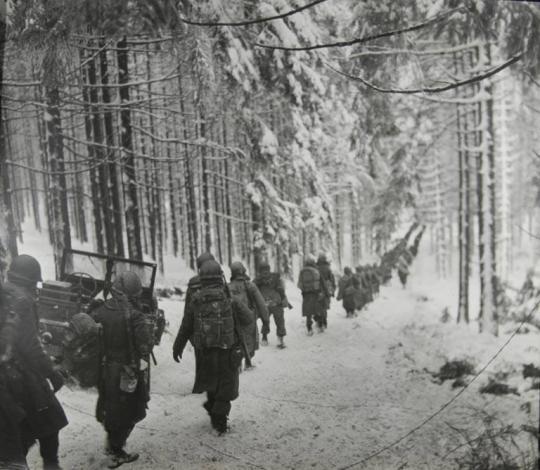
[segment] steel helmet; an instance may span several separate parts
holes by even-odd
[[[215,261],[215,257],[209,252],[204,252],[206,253],[202,253],[196,260],[197,268],[200,269],[203,264],[207,261]]]
[[[142,285],[141,281],[139,277],[136,273],[129,271],[125,271],[118,274],[115,278],[112,284],[112,293],[119,292],[125,295],[129,298],[135,298],[140,296],[142,292]]]
[[[204,261],[199,270],[199,276],[202,283],[213,283],[224,284],[223,273],[222,269],[218,262],[212,260]]]
[[[246,273],[246,269],[244,265],[241,262],[237,261],[238,262],[233,262],[230,267],[231,273],[231,277],[235,278],[234,277],[247,274]]]
[[[42,281],[41,268],[39,262],[33,257],[25,254],[14,257],[12,261],[7,275],[9,280],[15,283],[20,283],[34,285]]]

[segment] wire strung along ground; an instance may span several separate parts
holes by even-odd
[[[372,453],[360,460],[339,468],[339,470],[347,470],[363,464],[389,450],[405,440],[439,415],[460,397],[482,374],[496,359],[508,345],[521,329],[525,323],[527,323],[540,305],[540,301],[538,301],[516,328],[505,342],[470,381],[454,396],[437,410],[412,429],[403,435],[387,445]]]

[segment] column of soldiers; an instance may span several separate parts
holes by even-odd
[[[226,281],[221,267],[211,254],[205,253],[197,259],[197,274],[188,283],[183,318],[173,346],[173,360],[180,362],[187,343],[191,343],[195,356],[195,380],[192,393],[207,393],[204,407],[210,418],[211,425],[220,435],[227,432],[231,403],[239,396],[239,376],[244,360],[244,370],[252,367],[251,361],[260,343],[267,345],[269,341],[270,317],[274,318],[278,348],[285,348],[285,333],[284,308],[291,309],[280,274],[272,272],[268,263],[261,263],[257,277],[251,282],[243,263],[232,263],[230,283]],[[60,470],[58,455],[58,432],[69,423],[55,393],[63,386],[64,377],[44,351],[39,335],[36,301],[36,288],[41,279],[41,268],[36,259],[22,254],[12,261],[8,274],[8,281],[1,289],[0,302],[0,468],[27,468],[26,456],[31,446],[38,441],[45,470]],[[108,467],[113,468],[138,459],[138,454],[125,452],[126,442],[135,425],[145,417],[149,395],[149,357],[154,343],[140,306],[142,283],[134,272],[118,273],[109,289],[110,297],[92,306],[87,313],[102,327],[103,354],[101,359],[96,418],[103,425],[106,435],[105,451],[109,458]],[[326,256],[322,253],[317,260],[308,256],[297,280],[303,297],[302,314],[306,319],[307,335],[313,336],[313,322],[321,334],[328,326],[327,312],[336,289],[335,279]],[[342,299],[348,317],[374,299],[389,270],[395,267],[404,250],[402,244],[384,256],[380,266],[360,266],[354,275],[348,267],[340,282],[338,299]],[[257,322],[262,320],[261,341]]]
[[[411,246],[407,248],[407,238],[402,239],[390,250],[382,256],[379,265],[374,264],[361,266],[357,266],[354,274],[349,266],[344,268],[344,273],[339,282],[337,300],[341,300],[348,319],[357,316],[357,311],[361,311],[378,296],[381,285],[385,285],[391,280],[393,271],[396,271],[403,288],[406,287],[411,265],[418,253],[419,245],[425,229],[422,229],[416,236]]]

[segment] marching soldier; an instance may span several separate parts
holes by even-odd
[[[247,351],[242,351],[239,328],[248,326],[252,321],[252,314],[246,306],[231,297],[226,285],[220,265],[215,261],[210,260],[202,263],[199,272],[200,288],[191,295],[185,306],[184,315],[173,348],[173,360],[180,362],[186,343],[191,340],[196,352],[196,369],[193,393],[207,393],[207,400],[203,405],[210,416],[212,426],[220,435],[226,432],[228,428],[227,422],[232,403],[239,395],[239,373],[242,357]]]
[[[247,306],[252,313],[252,323],[239,331],[243,335],[250,358],[253,358],[255,351],[259,349],[259,335],[257,319],[261,319],[263,323],[262,331],[263,337],[266,337],[270,330],[269,325],[269,313],[265,301],[256,285],[250,281],[249,276],[247,275],[245,266],[240,262],[234,262],[231,266],[231,281],[228,286],[231,294],[235,299]],[[254,367],[246,364],[246,368]]]
[[[102,325],[104,353],[102,363],[102,373],[98,391],[98,399],[96,411],[97,420],[102,423],[107,434],[107,443],[106,452],[110,457],[109,468],[115,468],[123,464],[137,460],[139,456],[137,453],[127,453],[124,449],[126,442],[136,423],[145,418],[149,396],[149,386],[148,361],[151,350],[152,338],[143,314],[134,308],[142,291],[141,281],[135,273],[123,272],[118,274],[113,282],[111,290],[112,297],[91,314],[95,321]]]
[[[321,253],[318,258],[317,263],[317,268],[319,271],[323,288],[322,324],[322,328],[327,328],[327,315],[330,305],[331,297],[333,297],[336,289],[336,284],[334,275],[331,269],[330,264],[325,254]]]
[[[12,454],[8,459],[15,459],[15,463],[25,465],[24,457],[33,443],[38,439],[44,470],[60,470],[58,455],[59,443],[59,431],[67,425],[67,418],[55,394],[63,385],[63,378],[59,371],[55,369],[50,358],[45,352],[38,336],[39,328],[36,301],[36,286],[41,280],[41,266],[35,258],[27,255],[21,255],[14,258],[7,275],[8,279],[2,290],[2,331],[0,340],[3,350],[0,361],[0,383],[1,394],[9,400],[2,404],[0,414],[8,415],[9,428],[14,434],[7,437],[7,451]],[[23,452],[22,461],[20,453],[21,448]],[[5,458],[0,451],[0,459]],[[53,389],[48,385],[52,383]]]
[[[323,322],[322,318],[323,310],[321,303],[324,298],[324,290],[320,274],[316,267],[315,260],[310,256],[306,258],[305,264],[299,275],[298,286],[302,293],[303,298],[302,307],[302,315],[306,317],[306,324],[308,337],[313,335],[312,325],[314,317],[317,322],[320,331],[323,331]]]
[[[273,316],[276,327],[276,331],[278,339],[278,347],[281,349],[285,348],[284,339],[286,332],[284,314],[285,307],[292,309],[292,305],[290,304],[286,295],[284,284],[279,273],[271,272],[269,263],[262,263],[259,267],[259,274],[254,281],[264,299],[270,315]],[[268,336],[263,332],[262,339],[262,345],[268,345]]]

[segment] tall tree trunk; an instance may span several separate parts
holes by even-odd
[[[63,251],[71,249],[71,237],[69,211],[68,211],[67,188],[64,160],[64,153],[62,127],[60,112],[60,100],[58,87],[53,85],[45,86],[45,95],[48,113],[46,126],[47,130],[48,152],[52,183],[51,191],[54,220],[53,220],[55,235],[55,242],[54,249],[57,274],[59,274],[63,255]],[[45,69],[45,74],[49,72]]]
[[[92,210],[94,221],[94,235],[97,249],[99,253],[105,253],[105,246],[103,236],[103,224],[100,206],[99,189],[99,183],[96,170],[94,167],[95,163],[95,145],[89,145],[87,150],[89,161],[89,168],[90,188],[92,199]],[[92,119],[89,88],[83,83],[82,92],[84,105],[83,106],[86,139],[89,143],[93,141],[92,128]],[[83,72],[85,83],[89,83],[89,71],[90,63],[87,63]],[[84,64],[86,58],[82,48],[80,54],[80,61]]]
[[[109,185],[109,192],[110,206],[108,211],[112,216],[112,221],[114,236],[114,246],[113,251],[117,256],[124,257],[125,253],[123,234],[123,223],[121,197],[122,188],[120,186],[118,170],[115,152],[113,148],[115,145],[113,117],[110,107],[111,103],[111,94],[109,86],[109,69],[107,53],[105,44],[102,40],[99,44],[100,72],[102,88],[102,99],[104,106],[103,114],[105,135],[107,150]]]
[[[190,256],[189,257],[189,264],[192,270],[196,268],[196,259],[198,255],[198,244],[197,211],[192,162],[191,159],[191,152],[187,143],[184,147],[185,176],[184,180],[186,198],[188,226],[188,236]],[[180,106],[180,111],[182,115],[182,119],[183,139],[188,140],[190,136],[186,117],[185,100],[181,77],[178,78],[178,83]]]
[[[11,257],[17,256],[18,252],[15,225],[13,218],[12,197],[9,174],[7,163],[6,142],[6,129],[4,125],[4,109],[3,105],[4,83],[3,76],[5,56],[5,49],[7,41],[6,26],[4,12],[0,12],[0,171],[1,175],[0,180],[0,190],[2,193],[2,197],[0,201],[0,276],[2,275]]]
[[[211,220],[210,212],[209,177],[208,163],[206,156],[207,150],[205,147],[201,147],[201,166],[202,188],[203,223],[203,230],[205,238],[205,250],[209,253],[212,249]],[[198,138],[205,140],[207,136],[206,121],[206,113],[199,106],[199,111],[198,115],[199,123],[199,131]]]
[[[128,251],[130,258],[142,260],[143,256],[140,234],[141,230],[139,215],[139,207],[136,174],[135,160],[133,152],[132,130],[131,123],[131,114],[129,102],[130,98],[129,75],[128,46],[125,37],[117,43],[118,82],[121,86],[119,88],[119,93],[121,105],[120,120],[121,124],[120,137],[121,145],[125,154],[124,172],[126,177],[128,190],[127,194],[128,198],[128,203],[126,209],[126,227],[128,242]]]
[[[92,125],[93,136],[95,144],[93,152],[96,158],[96,164],[99,165],[97,170],[99,185],[99,206],[102,212],[102,217],[106,243],[105,250],[110,254],[114,254],[115,250],[115,243],[113,227],[113,215],[111,209],[111,200],[108,186],[109,184],[109,165],[107,161],[107,151],[105,147],[105,142],[103,125],[101,117],[99,91],[97,84],[96,59],[91,59],[88,64],[88,76],[90,107],[90,117]]]
[[[485,128],[485,132],[478,130],[476,145],[480,150],[477,155],[477,183],[479,243],[480,278],[480,303],[479,326],[480,332],[489,332],[496,335],[498,331],[495,284],[496,284],[495,262],[494,215],[494,186],[492,182],[492,176],[494,176],[493,163],[493,145],[491,132],[493,132],[492,119],[492,88],[490,84],[482,83],[475,87],[478,92],[482,91],[482,95],[486,96],[478,106],[476,128]],[[482,65],[489,66],[489,55],[483,50],[476,49],[476,64],[482,59]]]

